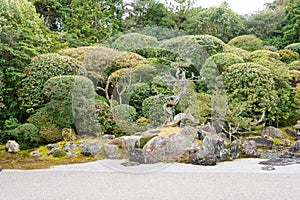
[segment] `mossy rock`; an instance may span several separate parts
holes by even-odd
[[[65,157],[67,155],[66,151],[59,149],[58,149],[53,153],[53,157],[58,158]]]

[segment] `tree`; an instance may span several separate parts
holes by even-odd
[[[191,9],[192,10],[187,11],[188,18],[186,20],[182,25],[182,29],[187,31],[190,34],[205,34],[212,35],[219,38],[225,42],[227,42],[231,39],[239,35],[244,32],[244,25],[243,21],[244,21],[243,17],[233,12],[226,3],[224,3],[218,7],[213,7],[205,9],[200,7]]]
[[[21,78],[21,74],[24,68],[30,61],[32,57],[44,52],[50,52],[60,47],[56,40],[56,36],[43,24],[43,20],[38,16],[32,3],[25,0],[0,0],[0,69],[3,73],[2,82],[5,86],[1,93],[2,93],[3,104],[6,106],[5,111],[1,112],[0,121],[2,121],[10,116],[20,116],[20,112],[17,97],[17,92]]]
[[[300,6],[300,0],[290,0],[288,5],[286,9],[287,24],[285,25],[283,29],[284,31],[284,37],[283,37],[286,43],[286,45],[293,43],[295,43],[300,42],[300,12],[299,14]]]

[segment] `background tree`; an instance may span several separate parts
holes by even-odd
[[[300,8],[300,0],[290,0],[287,6],[286,10],[287,24],[285,25],[283,29],[284,31],[284,36],[285,44],[288,45],[288,44],[300,42],[300,16],[299,12]]]

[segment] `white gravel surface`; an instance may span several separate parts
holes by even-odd
[[[232,162],[226,162],[220,163],[216,166],[211,166],[207,167],[175,163],[173,164],[166,164],[160,163],[152,165],[143,165],[131,167],[125,167],[119,164],[124,161],[116,160],[102,160],[90,163],[60,166],[57,166],[50,169],[40,170],[3,170],[0,174],[0,200],[25,200],[60,199],[123,200],[146,200],[150,199],[157,200],[163,199],[182,200],[249,200],[257,199],[268,200],[300,200],[300,165],[293,165],[281,167],[276,167],[275,171],[265,171],[261,170],[262,165],[258,165],[259,159],[240,159]]]

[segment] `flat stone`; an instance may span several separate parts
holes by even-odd
[[[263,170],[266,171],[271,171],[275,170],[275,167],[271,165],[266,165],[260,168]]]
[[[293,159],[279,158],[275,159],[271,159],[266,161],[262,161],[258,163],[261,164],[266,165],[281,166],[285,166],[294,164],[298,163]]]
[[[154,130],[150,130],[149,133],[155,134],[156,133],[160,133],[162,131],[160,130],[156,129]]]
[[[30,152],[30,155],[33,157],[39,157],[43,154],[38,150]]]
[[[124,166],[127,167],[137,166],[141,164],[136,162],[130,161],[128,162],[124,162],[120,164]]]

